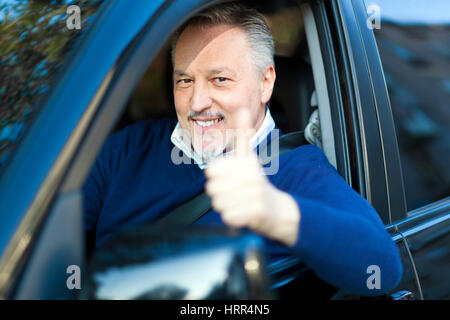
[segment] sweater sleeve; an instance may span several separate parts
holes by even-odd
[[[288,159],[286,165],[293,168],[288,171],[293,175],[279,183],[279,188],[291,194],[299,206],[301,216],[297,241],[292,247],[293,253],[297,255],[323,280],[346,292],[360,295],[371,296],[379,295],[394,289],[399,283],[402,273],[402,265],[397,247],[385,229],[383,224],[376,211],[367,201],[354,191],[330,164],[321,150],[313,146],[304,146],[295,150],[302,156],[302,161],[298,161],[298,157],[292,157]],[[380,288],[368,289],[374,287],[367,285],[372,283],[373,266],[379,267],[380,274]]]

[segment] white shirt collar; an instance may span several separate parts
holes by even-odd
[[[193,160],[202,170],[206,167],[207,163],[202,161],[201,157],[194,152],[191,147],[190,140],[188,136],[180,126],[178,121],[171,136],[171,142],[178,148],[187,156]],[[266,108],[266,113],[263,122],[258,130],[254,136],[250,139],[249,143],[251,148],[254,149],[262,142],[275,127],[274,121],[268,108]],[[231,151],[227,153],[226,152],[225,156],[234,152]]]

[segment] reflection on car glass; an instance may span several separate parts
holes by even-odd
[[[431,7],[428,1],[414,1],[414,6],[408,1],[365,0],[367,6],[373,3],[379,6],[382,21],[379,29],[373,29],[382,61],[394,119],[400,152],[406,194],[407,206],[409,211],[446,197],[450,195],[450,172],[447,167],[450,162],[450,93],[449,86],[450,76],[450,21],[448,13],[450,9],[450,2],[442,0],[434,1]]]
[[[52,1],[27,1],[11,0],[0,5],[0,149],[0,174],[3,170],[31,121],[35,117],[43,98],[50,90],[65,59],[70,51],[74,48],[76,41],[94,19],[102,0],[81,0],[60,2]],[[80,9],[81,29],[69,29],[66,22],[72,16],[66,12],[70,5],[77,5]]]

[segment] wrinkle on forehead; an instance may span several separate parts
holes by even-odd
[[[179,38],[175,49],[174,68],[179,74],[189,74],[190,69],[198,69],[207,72],[214,70],[228,69],[234,72],[235,65],[225,65],[229,62],[243,59],[248,53],[249,50],[246,33],[238,27],[227,25],[217,25],[215,26],[191,26],[185,29]]]

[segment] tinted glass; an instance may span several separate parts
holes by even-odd
[[[377,9],[381,17],[379,27],[374,29],[388,88],[397,133],[404,179],[408,211],[450,195],[450,29],[450,0],[395,0],[365,0],[369,15],[376,21]]]
[[[32,120],[38,112],[40,103],[51,88],[56,76],[69,52],[76,46],[77,40],[86,30],[88,25],[92,22],[102,1],[98,0],[61,0],[57,1],[17,0],[0,0],[0,174],[4,170],[7,162],[10,158]],[[78,7],[69,7],[74,4]]]

